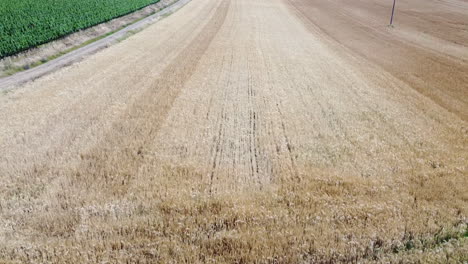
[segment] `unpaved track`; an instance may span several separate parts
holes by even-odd
[[[130,38],[87,59],[0,96],[0,166],[2,181],[0,185],[1,217],[0,240],[13,235],[19,244],[28,239],[28,222],[59,200],[66,186],[82,183],[86,187],[74,189],[82,204],[90,204],[94,197],[131,196],[132,189],[166,169],[183,170],[196,181],[206,184],[208,194],[249,189],[261,190],[283,177],[301,178],[306,167],[344,175],[372,178],[385,182],[404,173],[422,174],[442,165],[447,172],[466,173],[468,125],[466,119],[468,106],[466,45],[442,36],[448,48],[442,50],[428,42],[432,37],[416,40],[406,28],[392,30],[385,27],[385,21],[371,21],[382,33],[361,25],[352,33],[341,27],[349,17],[345,12],[334,22],[322,10],[335,14],[344,1],[264,0],[194,0],[176,13]],[[467,40],[466,25],[461,25],[459,40]],[[451,11],[465,7],[467,2],[459,1],[461,8],[439,3]],[[12,231],[11,221],[21,224],[22,232]],[[381,61],[380,55],[393,59],[389,65]],[[409,65],[410,56],[425,59]],[[433,60],[436,66],[425,68],[425,60]],[[363,39],[369,46],[361,49],[356,44]],[[371,15],[357,12],[363,16],[372,19]],[[466,13],[456,13],[466,20]],[[377,42],[366,42],[369,37]],[[365,5],[365,0],[355,2]]]

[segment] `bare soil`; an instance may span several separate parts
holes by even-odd
[[[174,14],[139,33],[80,62],[0,95],[0,262],[13,263],[334,263],[462,263],[468,259],[468,179],[467,68],[466,1],[400,0],[394,28],[387,27],[390,4],[383,1],[241,0],[195,0]]]

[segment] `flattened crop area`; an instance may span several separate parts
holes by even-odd
[[[468,258],[467,203],[468,165],[467,82],[468,74],[467,49],[467,3],[463,1],[400,1],[396,27],[386,28],[389,4],[381,1],[231,0],[196,0],[165,19],[124,41],[71,66],[0,95],[0,262],[49,263],[155,263],[159,262],[216,263],[375,263],[386,262],[459,263]],[[432,20],[437,27],[426,26]]]

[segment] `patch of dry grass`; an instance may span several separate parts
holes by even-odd
[[[10,263],[180,263],[299,263],[303,262],[322,263],[384,262],[399,263],[463,263],[467,258],[467,195],[463,190],[467,180],[461,173],[443,177],[435,173],[422,178],[397,179],[387,181],[357,177],[341,177],[311,168],[299,178],[285,177],[263,190],[251,188],[240,191],[223,190],[210,195],[209,186],[196,179],[202,176],[194,169],[167,166],[152,177],[136,182],[125,190],[107,192],[105,183],[90,187],[85,184],[92,176],[63,185],[40,212],[23,215],[24,226],[12,226],[12,238],[21,239],[0,247],[1,262]]]

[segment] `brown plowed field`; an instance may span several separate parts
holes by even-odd
[[[362,0],[193,0],[179,11],[139,33],[78,63],[0,95],[0,263],[394,263],[461,263],[468,258],[468,61],[468,1],[398,0],[394,28],[387,27],[392,1]]]

